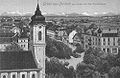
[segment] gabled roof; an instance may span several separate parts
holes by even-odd
[[[24,51],[20,52],[0,52],[0,70],[10,70],[25,69],[36,69],[37,67],[37,66],[34,59],[31,51]]]

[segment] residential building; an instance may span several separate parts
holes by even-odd
[[[20,37],[19,37],[17,42],[19,46],[20,46],[22,50],[27,51],[29,50],[29,40],[28,36],[21,34]]]
[[[8,33],[0,32],[0,51],[4,52],[5,51],[7,46],[10,46],[12,42],[16,42],[16,38],[17,34],[13,33]]]
[[[117,27],[103,27],[102,29],[102,27],[98,29],[97,34],[97,35],[92,34],[90,35],[91,34],[87,35],[89,34],[84,34],[84,48],[86,49],[90,48],[87,46],[90,46],[94,48],[102,48],[100,49],[107,53],[110,52],[108,53],[118,54],[120,46],[119,43],[120,38],[119,33],[119,28]]]

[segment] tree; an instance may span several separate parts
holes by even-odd
[[[91,64],[79,63],[76,68],[76,73],[78,77],[83,78],[92,78],[92,74],[94,73],[95,67],[95,66]]]
[[[67,68],[65,64],[66,63],[62,63],[57,59],[59,58],[52,57],[49,62],[47,59],[45,65],[46,63],[46,69],[45,70],[46,74],[55,74],[53,75],[57,74],[61,74],[66,78],[73,78],[73,76],[75,73],[74,72],[74,68],[72,67]]]
[[[104,55],[104,53],[102,53],[102,51],[98,49],[89,48],[86,52],[84,56],[84,58],[83,62],[88,65],[93,65],[95,68],[93,72],[95,73],[97,70],[98,73],[103,74],[108,73],[110,68],[110,64],[108,60],[106,58],[100,57]]]
[[[85,51],[82,45],[78,44],[76,44],[76,48],[77,47],[74,51],[74,52],[81,53]]]
[[[46,44],[47,42],[46,50],[46,55],[49,57],[56,57],[62,59],[60,58],[64,59],[67,58],[65,59],[70,59],[70,56],[72,56],[72,49],[70,48],[65,44],[59,41],[57,41],[48,37],[47,40]]]
[[[118,66],[114,67],[112,67],[109,72],[109,77],[112,78],[119,78],[120,76],[120,67]]]

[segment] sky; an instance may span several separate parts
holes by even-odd
[[[41,0],[39,1],[40,7],[40,8],[43,14],[47,14],[45,13],[52,14],[65,14],[72,13],[87,14],[85,15],[90,14],[103,14],[111,12],[116,14],[120,14],[120,0]],[[28,13],[34,13],[36,6],[37,0],[0,0],[0,14],[6,12],[10,12],[15,13],[15,12],[23,14]]]

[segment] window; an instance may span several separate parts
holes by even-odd
[[[41,40],[42,39],[42,35],[41,30],[38,34],[38,40]]]
[[[115,46],[115,42],[113,42],[114,47]]]
[[[30,71],[30,78],[37,78],[37,72],[36,71],[32,71],[31,73]]]
[[[35,74],[32,74],[32,78],[35,78]]]
[[[103,38],[104,43],[105,42],[105,38]]]
[[[103,38],[103,45],[105,45],[105,38]]]
[[[107,52],[110,52],[110,50],[111,49],[107,48]]]
[[[94,46],[94,42],[93,40],[93,44]]]
[[[20,46],[23,47],[23,45]]]
[[[115,47],[115,38],[113,38],[113,44]]]
[[[10,78],[17,78],[17,72],[13,72],[10,74]]]
[[[27,72],[20,72],[20,78],[27,78]]]
[[[117,31],[119,31],[119,28],[117,28]]]
[[[0,73],[1,78],[8,78],[8,73]]]
[[[25,48],[25,45],[24,46]]]
[[[112,48],[112,52],[113,54],[117,54],[118,53],[117,48]]]
[[[7,78],[6,75],[3,75],[3,78]]]
[[[104,53],[105,52],[105,48],[103,48]]]
[[[108,38],[108,45],[110,45],[110,38]]]
[[[108,38],[108,42],[110,42],[110,38]]]
[[[13,74],[12,78],[16,78],[15,74],[14,76]]]
[[[118,45],[120,45],[120,38],[118,38]]]
[[[25,78],[25,76],[26,75],[22,74],[22,78]]]
[[[87,48],[88,48],[87,44],[86,47]]]

